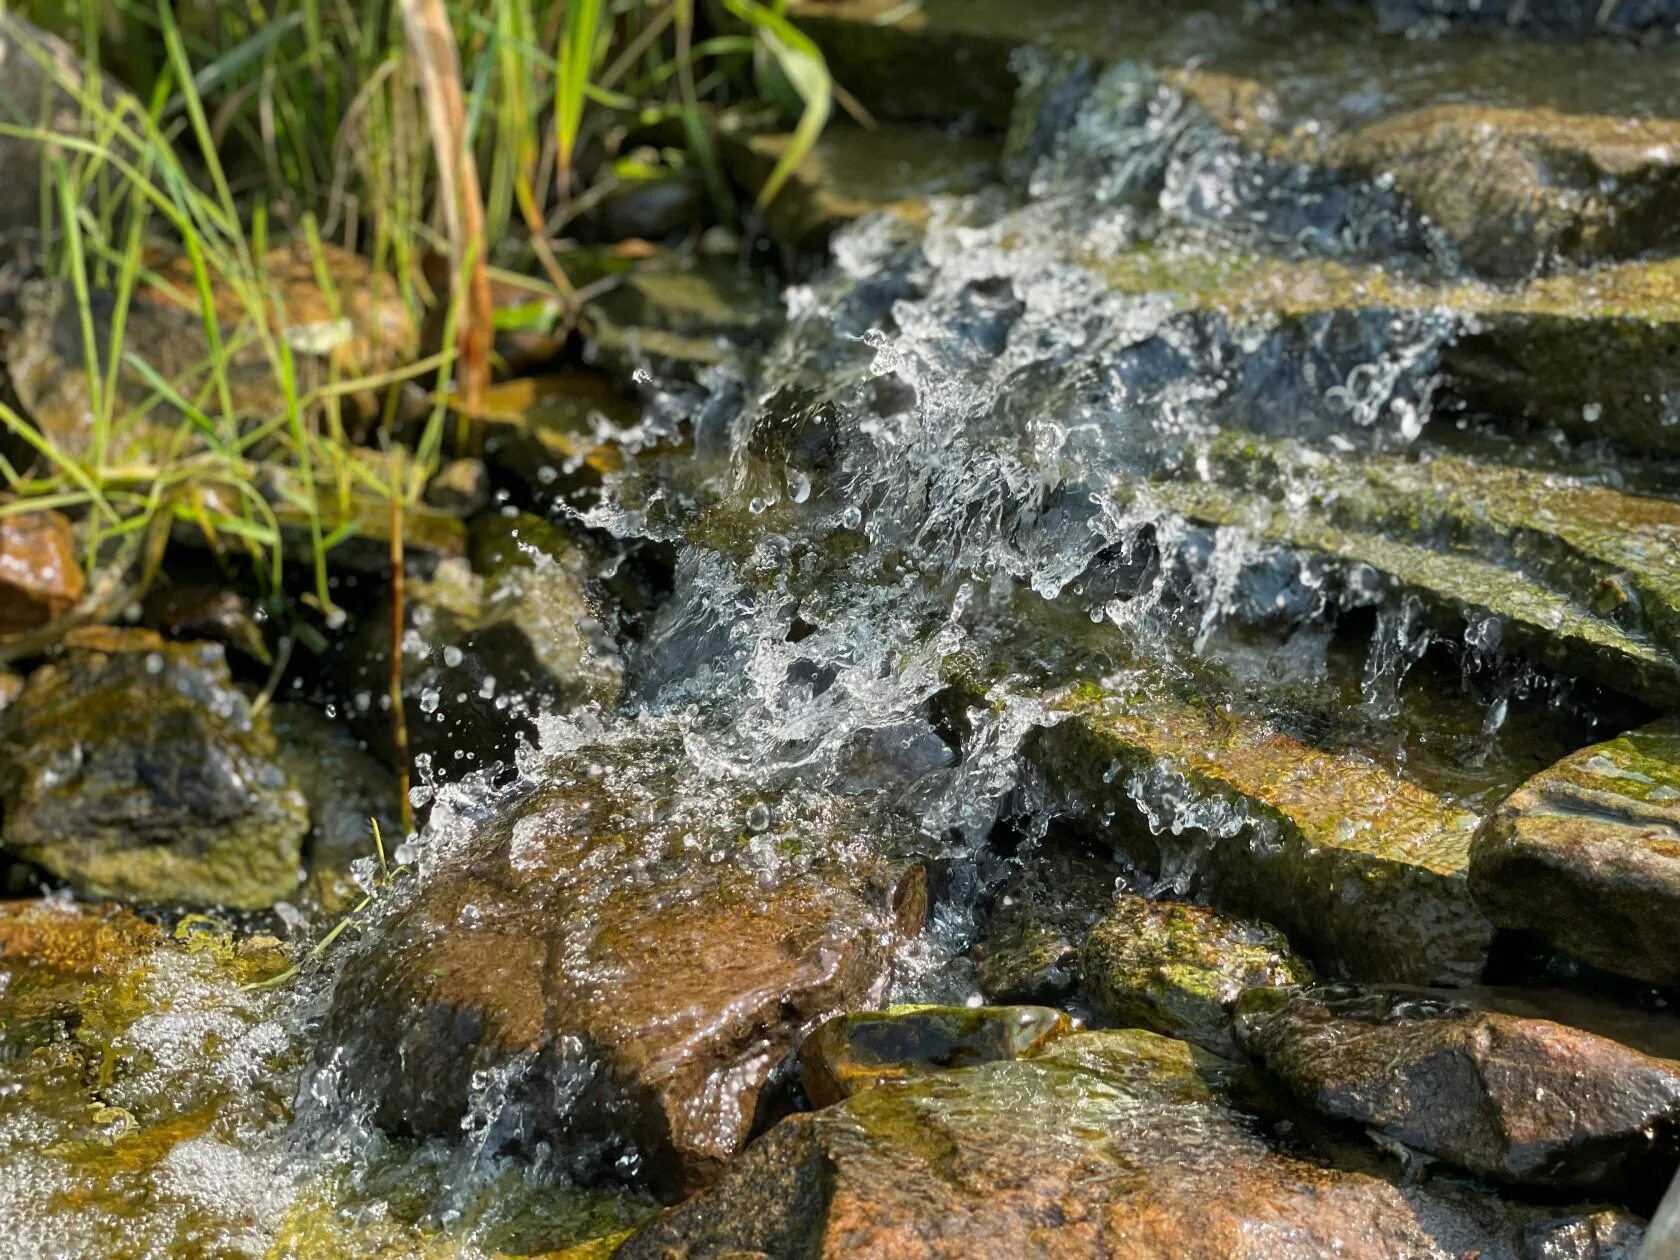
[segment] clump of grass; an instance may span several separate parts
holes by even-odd
[[[704,31],[692,0],[508,0],[504,3],[428,0],[458,53],[461,144],[479,185],[470,230],[442,231],[462,186],[418,105],[426,68],[403,35],[398,7],[379,0],[235,0],[177,15],[166,0],[35,0],[20,13],[76,40],[88,61],[80,77],[39,58],[83,114],[77,135],[51,135],[22,121],[0,121],[0,133],[42,141],[52,194],[43,221],[46,268],[74,291],[92,411],[86,450],[61,449],[14,409],[0,405],[0,423],[33,457],[28,467],[0,464],[8,491],[0,515],[51,505],[83,518],[89,568],[105,572],[73,619],[113,616],[152,576],[173,531],[184,526],[245,557],[274,591],[286,582],[282,508],[307,522],[310,603],[331,620],[330,552],[353,530],[352,497],[410,499],[462,436],[446,429],[447,404],[465,340],[447,334],[440,352],[375,377],[305,376],[284,300],[264,268],[270,242],[281,237],[306,241],[329,303],[337,302],[325,256],[328,242],[359,252],[396,281],[412,309],[447,300],[446,329],[488,334],[461,302],[475,287],[455,282],[446,296],[429,291],[420,262],[430,253],[453,253],[457,275],[490,263],[525,278],[538,274],[563,312],[576,298],[565,264],[569,229],[627,176],[618,156],[633,143],[656,156],[636,164],[645,179],[698,170],[720,220],[738,213],[712,145],[709,110],[760,96],[771,74],[801,102],[793,144],[759,197],[767,202],[821,130],[834,99],[819,52],[787,21],[782,0],[721,0],[728,23]],[[125,325],[142,293],[167,284],[149,253],[156,242],[185,254],[208,353],[197,371],[168,376],[125,345]],[[411,476],[394,480],[354,454],[342,407],[353,394],[391,398],[404,381],[424,381],[437,400],[420,428],[402,431]],[[236,406],[233,366],[257,358],[275,385],[271,414],[248,415]],[[168,416],[176,431],[134,458],[125,439],[135,422]],[[370,440],[394,445],[399,436],[390,405]],[[95,294],[109,297],[109,336],[98,336]],[[121,78],[139,95],[107,90]],[[149,396],[132,406],[135,379]]]

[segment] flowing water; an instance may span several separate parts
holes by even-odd
[[[1156,487],[1200,475],[1232,432],[1292,442],[1343,458],[1483,450],[1599,476],[1598,453],[1436,419],[1442,355],[1467,322],[1453,306],[1336,308],[1305,318],[1185,309],[1184,290],[1241,284],[1273,262],[1382,266],[1397,284],[1459,281],[1454,247],[1380,182],[1346,182],[1252,156],[1190,108],[1182,94],[1127,64],[1085,74],[1077,93],[1047,60],[1023,57],[1016,68],[1053,116],[1013,156],[1005,179],[973,197],[934,199],[926,223],[870,216],[834,237],[831,265],[784,289],[785,325],[770,347],[684,379],[642,371],[643,423],[609,434],[628,456],[585,504],[551,508],[617,539],[668,544],[675,557],[670,592],[629,654],[627,699],[619,711],[546,715],[514,767],[415,788],[430,823],[393,854],[406,872],[354,935],[295,982],[252,992],[241,984],[278,969],[204,928],[142,947],[78,1027],[42,1030],[62,1053],[0,1055],[0,1252],[10,1255],[285,1255],[533,1252],[625,1228],[653,1209],[631,1148],[520,1141],[518,1065],[480,1077],[457,1140],[385,1137],[324,1030],[340,957],[381,947],[384,921],[491,817],[583,766],[661,816],[661,836],[769,870],[831,854],[795,853],[767,804],[801,792],[847,800],[848,845],[909,830],[917,853],[948,871],[929,931],[901,954],[886,999],[979,1000],[969,948],[988,887],[1053,823],[1052,790],[1019,753],[1030,733],[1060,719],[1045,695],[1070,679],[1200,698],[1386,767],[1471,813],[1638,707],[1503,650],[1495,622],[1442,623],[1375,569],[1295,547],[1242,518],[1196,523]],[[1236,844],[1249,818],[1162,770],[1125,784],[1152,831]],[[1259,491],[1266,503],[1305,511],[1314,485],[1282,468]],[[1198,859],[1194,845],[1155,877],[1162,887],[1190,888]],[[633,878],[629,868],[600,870],[603,889]]]

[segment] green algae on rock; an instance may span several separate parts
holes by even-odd
[[[1295,993],[1251,991],[1243,997],[1237,1021],[1237,1040],[1302,1099],[1329,1116],[1363,1124],[1391,1140],[1497,1181],[1611,1196],[1646,1207],[1659,1195],[1680,1159],[1680,1063],[1649,1057],[1616,1042],[1556,1023],[1477,1009],[1445,995],[1408,990],[1370,991],[1341,987]]]
[[[1000,887],[986,920],[985,935],[978,947],[981,990],[994,1003],[1058,1003],[1073,992],[1079,978],[1078,948],[1093,925],[1114,904],[1116,884],[1122,871],[1110,854],[1097,852],[1086,841],[1052,837],[1022,859],[1022,869]]]
[[[890,947],[918,930],[927,905],[919,866],[889,858],[881,817],[844,798],[806,790],[744,798],[678,769],[676,733],[652,725],[558,759],[539,794],[480,829],[346,967],[330,1020],[331,1042],[344,1044],[353,1083],[390,1127],[423,1133],[454,1132],[469,1105],[476,1073],[499,1071],[527,1114],[529,1140],[597,1152],[667,1195],[711,1181],[746,1140],[771,1073],[811,1023],[834,1009],[870,1003],[885,985]]]
[[[38,668],[0,721],[0,796],[5,810],[0,842],[13,854],[38,864],[87,896],[258,909],[296,893],[302,839],[309,823],[305,800],[280,765],[266,714],[253,714],[245,696],[232,684],[220,645],[170,643],[148,631],[78,631],[65,658]]]
[[[681,1260],[730,1255],[904,1257],[987,1255],[1192,1260],[1334,1254],[1353,1260],[1446,1260],[1474,1252],[1488,1260],[1519,1260],[1543,1237],[1565,1242],[1579,1215],[1469,1204],[1448,1193],[1319,1166],[1275,1151],[1223,1097],[1234,1067],[1189,1045],[1141,1030],[1068,1035],[1032,1058],[994,1062],[868,1089],[824,1111],[785,1118],[737,1159],[720,1183],[637,1230],[616,1253],[623,1260]],[[1587,1260],[1598,1232],[1589,1227],[1575,1246],[1548,1253]],[[1623,1219],[1616,1234],[1632,1246],[1639,1232]]]
[[[1465,874],[1476,817],[1359,756],[1326,754],[1241,714],[1178,702],[1163,694],[1083,688],[1050,698],[1064,718],[1035,737],[1027,750],[1050,780],[1054,801],[1122,853],[1150,870],[1181,869],[1194,876],[1203,899],[1222,910],[1273,922],[1316,964],[1334,974],[1411,983],[1466,984],[1479,979],[1493,929],[1471,901]],[[1131,784],[1170,779],[1180,816],[1141,817]]]
[[[1680,942],[1673,927],[1680,912],[1680,722],[1670,719],[1625,733],[1615,739],[1585,748],[1536,776],[1510,796],[1484,824],[1471,850],[1470,882],[1479,906],[1500,926],[1534,931],[1554,946],[1606,970],[1659,984],[1680,983]]]
[[[1084,992],[1103,1019],[1189,1041],[1218,1054],[1235,1055],[1230,1032],[1230,1011],[1243,991],[1250,988],[1310,984],[1311,972],[1290,950],[1286,938],[1268,925],[1237,920],[1200,906],[1123,894],[1087,936],[1079,953]]]
[[[1076,1028],[1069,1016],[1052,1008],[1032,1006],[971,1007],[910,1005],[836,1015],[807,1035],[799,1051],[801,1078],[808,1099],[817,1107],[828,1106],[880,1083],[1002,1059],[1029,1057]]]

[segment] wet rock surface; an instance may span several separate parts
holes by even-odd
[[[750,1134],[761,1094],[806,1027],[836,1008],[868,1002],[884,986],[892,944],[919,930],[926,903],[916,868],[858,850],[859,818],[843,800],[797,792],[774,798],[704,797],[675,791],[669,748],[655,744],[633,759],[594,763],[585,748],[547,788],[475,837],[436,873],[349,968],[338,988],[331,1025],[333,1041],[345,1043],[356,1089],[374,1098],[383,1121],[420,1133],[455,1130],[489,1080],[519,1106],[518,1131],[500,1136],[567,1144],[584,1167],[616,1164],[669,1193],[713,1181]]]
[[[1102,838],[1147,869],[1161,872],[1189,862],[1204,896],[1220,909],[1274,923],[1315,962],[1352,975],[1416,983],[1467,983],[1479,978],[1493,929],[1471,901],[1466,874],[1475,817],[1364,760],[1325,754],[1263,725],[1232,715],[1174,706],[1168,698],[1083,691],[1059,699],[1067,718],[1046,730],[1030,748],[1065,794],[1069,811],[1102,825]],[[1129,795],[1155,780],[1202,807],[1165,828],[1132,806]]]
[[[1245,995],[1237,1022],[1237,1040],[1303,1099],[1327,1115],[1366,1126],[1390,1140],[1494,1180],[1617,1197],[1647,1207],[1659,1196],[1680,1156],[1673,1125],[1680,1102],[1680,1063],[1647,1056],[1615,1042],[1553,1022],[1476,1009],[1439,994],[1333,988],[1290,994]]]
[[[1030,1057],[1077,1027],[1068,1015],[1049,1007],[954,1007],[908,1006],[834,1016],[818,1027],[802,1042],[799,1053],[802,1086],[811,1105],[823,1108],[878,1084],[1000,1060]]]
[[[1216,1053],[1233,1055],[1236,1048],[1230,1034],[1230,1011],[1248,988],[1291,986],[1311,982],[1311,972],[1291,951],[1282,934],[1264,924],[1236,920],[1199,906],[1123,895],[1090,932],[1079,951],[1085,991],[1095,1010],[1105,1021],[1145,1029],[1191,1042]]]
[[[634,1233],[617,1254],[627,1257],[816,1256],[952,1256],[985,1253],[1054,1256],[1214,1257],[1336,1254],[1373,1257],[1522,1256],[1547,1235],[1568,1255],[1617,1254],[1596,1251],[1596,1230],[1569,1217],[1540,1223],[1495,1210],[1479,1216],[1454,1200],[1361,1174],[1317,1168],[1271,1150],[1222,1099],[1227,1066],[1186,1044],[1141,1031],[1113,1031],[1065,1037],[1033,1059],[988,1064],[866,1091],[835,1107],[783,1121],[744,1154],[722,1183]],[[1603,1233],[1629,1247],[1637,1231],[1624,1224]]]
[[[987,999],[996,1002],[1057,1002],[1069,997],[1079,979],[1078,949],[1094,924],[1112,907],[1123,868],[1081,841],[1051,838],[1023,859],[1022,869],[1006,881],[997,894],[987,920],[986,935],[980,945],[980,982]]]
[[[61,660],[38,668],[0,721],[0,798],[4,803],[3,844],[10,853],[34,862],[86,895],[168,903],[261,907],[294,893],[298,880],[300,845],[309,822],[304,799],[278,762],[270,728],[231,681],[219,645],[172,644],[147,631],[85,631]]]
[[[1671,720],[1634,730],[1606,743],[1585,748],[1515,791],[1484,824],[1472,850],[1470,877],[1479,905],[1501,926],[1533,930],[1559,948],[1606,970],[1661,984],[1680,982],[1680,959],[1672,928],[1680,894],[1680,726]]]
[[[15,513],[0,518],[0,635],[10,635],[37,628],[68,612],[86,590],[86,580],[78,558],[70,521],[55,511]]]

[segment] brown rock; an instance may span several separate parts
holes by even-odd
[[[68,611],[85,592],[85,578],[75,553],[75,544],[69,521],[55,511],[36,511],[0,516],[0,635],[37,628]]]
[[[330,294],[319,285],[309,250],[301,243],[274,248],[263,260],[263,290],[280,306],[278,333],[290,347],[302,392],[333,378],[344,383],[408,362],[415,356],[416,337],[395,282],[355,254],[325,246],[320,264],[334,286]],[[87,378],[81,313],[68,282],[35,279],[22,288],[18,324],[8,348],[8,368],[18,399],[42,435],[67,454],[90,454],[93,448],[93,391]],[[218,393],[204,370],[211,356],[190,267],[185,257],[153,261],[160,283],[136,291],[123,323],[123,354],[141,359],[185,398],[212,398]],[[147,457],[172,447],[182,421],[169,405],[156,403],[154,385],[141,373],[128,367],[119,373],[104,458]],[[283,415],[286,403],[275,367],[262,347],[249,338],[224,358],[229,403],[236,418],[271,419]],[[89,297],[98,362],[108,363],[116,295],[100,289]],[[226,284],[212,289],[227,339],[249,315]],[[371,411],[377,400],[348,396]],[[220,402],[206,402],[206,411],[219,417]]]
[[[1358,1173],[1323,1168],[1276,1152],[1221,1097],[1227,1066],[1184,1043],[1130,1030],[1068,1036],[1035,1058],[991,1063],[867,1090],[830,1109],[787,1118],[746,1151],[718,1185],[643,1227],[615,1253],[623,1260],[721,1260],[725,1257],[822,1257],[900,1260],[988,1256],[1154,1260],[1271,1260],[1333,1256],[1346,1260],[1515,1260],[1519,1257],[1615,1255],[1597,1241],[1614,1233],[1610,1221],[1581,1224],[1584,1219],[1558,1211],[1542,1220]]]
[[[1327,1115],[1368,1126],[1386,1138],[1494,1180],[1611,1195],[1633,1201],[1658,1195],[1680,1159],[1680,1063],[1650,1057],[1610,1040],[1556,1023],[1478,1009],[1426,991],[1329,987],[1294,994],[1250,993],[1238,1008],[1237,1039],[1302,1099]]]
[[[1680,983],[1680,936],[1674,929],[1680,910],[1680,721],[1664,720],[1579,751],[1536,776],[1507,798],[1483,825],[1471,849],[1470,884],[1479,906],[1497,925],[1534,931],[1558,948],[1604,969],[1660,984]]]
[[[331,1016],[332,1038],[345,1043],[356,1087],[376,1100],[381,1122],[411,1132],[457,1132],[479,1071],[500,1070],[499,1087],[527,1108],[528,1135],[641,1172],[665,1193],[710,1182],[749,1136],[762,1091],[807,1026],[835,1009],[870,1002],[885,982],[889,949],[902,934],[916,931],[917,880],[904,881],[905,865],[874,858],[883,840],[877,815],[866,820],[849,801],[797,791],[774,798],[741,798],[683,777],[668,737],[628,732],[616,746],[580,749],[553,767],[555,779],[535,798],[464,841],[346,971]]]

